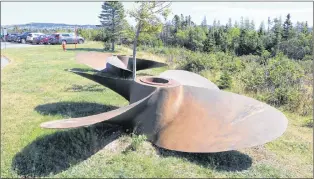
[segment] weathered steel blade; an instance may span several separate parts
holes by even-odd
[[[167,66],[167,64],[155,61],[149,60],[138,58],[136,58],[136,70],[138,71],[147,69],[156,68]],[[129,59],[128,67],[126,67],[130,70],[134,69],[133,68],[133,59],[131,56]]]
[[[107,76],[100,75],[96,73],[91,74],[83,71],[79,71],[78,69],[72,70],[74,69],[70,70],[69,71],[86,78],[96,82],[100,84],[109,88],[117,93],[123,97],[127,100],[130,100],[130,96],[131,84],[134,82],[131,80]]]
[[[150,97],[154,92],[142,99],[134,103],[124,107],[122,107],[118,109],[103,113],[95,115],[88,116],[86,117],[74,118],[45,122],[40,125],[43,128],[62,129],[75,128],[87,126],[106,121],[105,122],[113,124],[123,124],[124,127],[132,126],[132,116],[136,116],[135,115],[143,110],[147,104],[148,100]]]
[[[173,88],[165,88],[160,91],[159,96],[155,98],[156,107],[145,109],[152,112],[146,112],[145,118],[136,120],[144,123],[139,122],[137,127],[137,132],[146,134],[155,145],[172,150],[188,152],[217,152],[233,150],[260,145],[273,140],[282,135],[287,127],[287,119],[280,111],[268,105],[247,97],[228,92],[189,86],[184,86]],[[149,124],[148,119],[153,120]]]
[[[133,58],[126,56],[121,55],[115,56],[114,57],[111,53],[91,52],[81,52],[76,55],[77,62],[87,65],[92,68],[99,71],[106,72],[116,75],[117,77],[130,78],[132,77],[133,63]],[[137,59],[137,71],[152,68],[167,66],[167,64],[149,60],[141,59]]]
[[[86,65],[96,70],[100,71],[106,68],[107,58],[114,56],[110,53],[91,52],[81,52],[76,55],[76,59],[78,63],[81,63]]]
[[[180,70],[167,70],[159,75],[159,77],[164,78],[172,79],[178,81],[180,84],[188,86],[201,87],[207,88],[210,89],[215,89],[219,90],[219,88],[213,83],[209,80],[199,75],[188,71]]]

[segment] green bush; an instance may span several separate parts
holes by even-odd
[[[282,107],[287,110],[293,112],[303,115],[309,115],[312,111],[312,97],[311,92],[313,87],[311,86],[313,78],[312,77],[313,60],[298,61],[292,60],[288,58],[281,53],[270,59],[270,53],[264,50],[261,56],[253,55],[248,55],[237,57],[221,52],[208,54],[208,53],[195,52],[180,48],[172,48],[159,47],[146,49],[152,53],[162,55],[168,58],[173,62],[177,64],[178,68],[181,69],[205,75],[207,77],[211,78],[222,89],[229,89],[232,91],[243,92],[252,96],[257,99],[278,107]]]
[[[254,94],[259,95],[259,99],[262,99],[269,104],[276,106],[282,106],[289,111],[296,112],[302,115],[306,115],[310,113],[311,109],[311,102],[312,98],[302,82],[305,77],[305,72],[301,65],[295,61],[289,59],[280,54],[274,58],[268,59],[268,64],[265,66],[255,62],[248,63],[246,68],[241,74],[239,78],[243,85],[245,90]]]
[[[232,79],[230,75],[229,75],[227,71],[224,71],[220,77],[217,82],[218,83],[218,87],[221,89],[225,89],[230,88],[232,83]]]

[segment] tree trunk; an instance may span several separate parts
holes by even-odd
[[[139,22],[138,25],[137,32],[136,30],[136,35],[134,40],[133,49],[133,79],[135,82],[136,78],[136,53],[137,41],[139,36],[141,24],[141,22]]]

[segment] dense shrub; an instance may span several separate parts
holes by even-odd
[[[218,83],[218,87],[221,89],[225,89],[230,88],[232,83],[232,79],[230,75],[227,71],[224,71],[220,77],[217,82]]]
[[[278,107],[282,107],[287,110],[298,113],[302,115],[309,115],[312,111],[312,67],[313,60],[298,61],[292,60],[280,53],[270,59],[270,53],[264,49],[261,56],[251,55],[236,57],[222,52],[210,53],[193,52],[182,48],[168,48],[160,47],[158,48],[148,48],[147,51],[164,56],[168,59],[171,59],[176,64],[177,68],[205,75],[206,77],[216,80],[214,81],[222,90],[227,88],[233,91],[237,91],[236,87],[241,87],[243,92],[269,104]]]
[[[106,35],[106,33],[104,29],[78,29],[78,34],[84,38],[84,39],[92,41],[107,41],[108,39]]]
[[[249,63],[245,69],[241,74],[239,78],[247,92],[252,92],[256,94],[263,94],[259,98],[270,104],[276,106],[282,106],[288,110],[293,112],[297,112],[303,115],[309,114],[311,111],[311,102],[312,98],[310,95],[309,91],[303,83],[303,81],[305,78],[305,72],[299,63],[293,61],[282,55],[279,55],[274,58],[270,59],[268,65],[260,65],[255,62]]]

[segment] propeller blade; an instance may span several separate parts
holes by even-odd
[[[147,104],[148,100],[154,93],[153,91],[151,94],[144,98],[134,103],[124,107],[122,107],[118,109],[103,113],[95,115],[88,116],[86,117],[74,118],[59,120],[52,121],[41,123],[40,127],[44,128],[59,129],[77,128],[80,127],[88,126],[105,121],[105,122],[113,124],[122,124],[126,127],[128,126],[132,126],[132,116],[136,116],[135,115],[143,110]]]
[[[69,70],[69,71],[86,78],[96,82],[100,84],[109,88],[117,93],[123,97],[127,100],[130,100],[130,96],[131,84],[134,82],[131,80],[107,76],[105,76],[97,74],[92,74],[82,71],[80,71],[76,69],[75,70],[71,69],[73,70]]]
[[[176,80],[177,81],[181,84],[184,85],[188,86],[201,87],[209,89],[214,89],[219,90],[219,88],[213,83],[209,80],[197,74],[191,72],[180,70],[167,70],[159,75],[159,77]]]
[[[217,152],[226,151],[250,147],[260,145],[275,139],[283,134],[287,127],[288,122],[285,116],[278,110],[266,104],[245,96],[219,90],[202,88],[189,86],[181,86],[182,90],[178,87],[174,88],[164,88],[155,101],[157,107],[154,109],[147,109],[145,110],[155,111],[152,116],[147,113],[146,119],[155,120],[150,124],[154,124],[154,130],[143,130],[139,130],[139,133],[147,134],[155,145],[172,150],[188,152]],[[140,123],[136,128],[143,128]],[[137,119],[140,121],[145,121],[145,119]],[[145,129],[149,125],[143,125]]]
[[[96,70],[100,71],[106,68],[107,58],[114,56],[110,53],[106,53],[94,52],[81,52],[76,55],[76,59],[78,63],[84,64]]]

